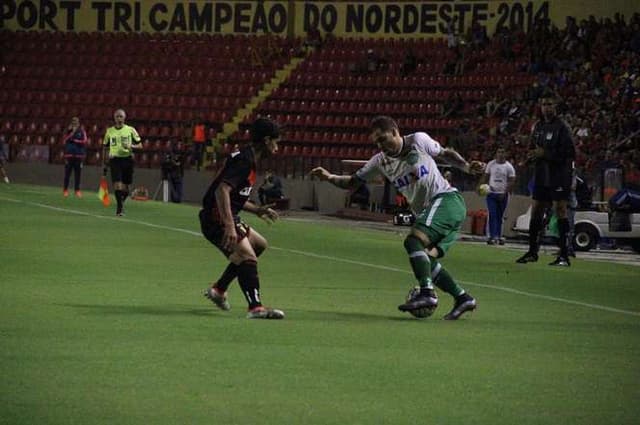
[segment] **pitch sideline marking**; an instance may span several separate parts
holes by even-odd
[[[466,285],[486,288],[549,301],[557,302],[600,310],[610,312],[640,317],[640,312],[625,310],[601,305],[582,302],[568,299],[533,293],[516,289],[461,280],[460,282]],[[30,205],[52,210],[91,217],[142,225],[149,227],[173,231],[200,237],[200,232],[168,226],[155,224],[137,220],[93,214],[81,211],[58,207],[40,203],[13,199],[0,196],[2,200]],[[346,259],[303,251],[278,247],[274,246],[270,246],[271,249],[309,257],[345,263],[383,270],[397,272],[407,274],[412,274],[409,271],[392,267],[384,266],[353,260]]]

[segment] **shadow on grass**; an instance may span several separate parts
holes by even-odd
[[[340,312],[325,310],[288,310],[288,317],[296,320],[305,321],[315,321],[360,322],[365,323],[380,322],[399,321],[408,322],[422,322],[422,320],[418,320],[408,315],[389,315],[375,314],[356,312]]]
[[[86,314],[109,315],[139,315],[162,316],[189,316],[193,315],[200,316],[207,316],[214,315],[220,317],[232,317],[225,313],[214,308],[210,307],[195,308],[191,307],[176,305],[156,305],[152,306],[130,305],[119,305],[79,304],[55,304],[65,307],[69,307],[81,310]]]
[[[230,314],[211,307],[196,308],[177,305],[161,305],[145,306],[141,305],[87,304],[74,304],[66,303],[57,305],[77,309],[84,314],[125,316],[130,315],[159,316],[214,316],[218,318],[237,318],[237,314]],[[397,321],[422,323],[428,320],[417,320],[408,315],[386,315],[352,312],[340,312],[325,310],[287,310],[287,319],[298,321],[313,321],[358,322],[367,323]]]

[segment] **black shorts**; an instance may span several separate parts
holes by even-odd
[[[570,194],[570,187],[565,186],[561,185],[549,187],[543,187],[535,186],[533,191],[532,198],[534,200],[542,202],[549,202],[560,201],[564,200],[568,202]]]
[[[212,219],[211,215],[206,213],[206,212],[203,208],[199,213],[200,224],[202,233],[208,241],[218,248],[227,258],[232,254],[232,251],[222,248],[222,238],[224,233],[224,229],[221,223],[217,222]],[[241,221],[237,215],[234,219],[236,230],[238,237],[238,242],[247,237],[250,233],[250,227]]]
[[[119,158],[121,157],[110,158],[109,162],[111,175],[112,183],[121,182],[124,184],[128,185],[132,183],[134,164],[133,158],[129,157]]]

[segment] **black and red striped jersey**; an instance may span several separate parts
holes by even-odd
[[[202,205],[204,210],[209,213],[214,221],[219,221],[219,214],[216,200],[215,193],[220,184],[224,182],[233,188],[230,193],[231,212],[235,219],[250,196],[252,188],[256,181],[256,164],[254,151],[251,146],[247,146],[233,152],[226,158],[223,166],[208,189],[203,199]]]

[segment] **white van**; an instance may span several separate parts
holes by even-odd
[[[575,222],[573,243],[576,251],[588,251],[596,247],[600,238],[607,238],[622,242],[629,243],[634,251],[640,253],[640,214],[636,213],[623,215],[623,222],[628,220],[626,228],[629,230],[619,231],[614,230],[620,228],[617,223],[613,223],[610,221],[620,218],[620,214],[616,217],[607,212],[601,212],[594,210],[583,211],[582,209],[575,212]],[[521,234],[528,234],[531,211],[531,206],[526,213],[518,217],[513,228],[514,231]]]

